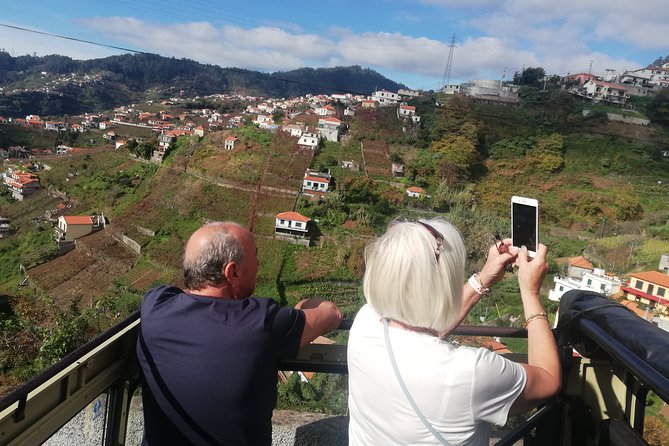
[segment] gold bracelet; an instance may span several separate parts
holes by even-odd
[[[543,319],[547,321],[549,321],[548,316],[546,313],[542,312],[540,313],[531,314],[525,321],[524,327],[525,326],[526,328],[531,321],[538,319]]]

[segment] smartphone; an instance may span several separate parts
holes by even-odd
[[[519,248],[526,245],[530,257],[535,257],[538,244],[538,211],[539,207],[538,200],[531,198],[516,196],[511,197],[511,208],[512,246]]]

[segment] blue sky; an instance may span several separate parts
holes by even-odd
[[[1,23],[179,58],[185,57],[205,63],[271,72],[289,70],[301,67],[328,67],[342,65],[359,65],[377,70],[385,76],[414,88],[435,89],[441,85],[448,58],[451,35],[456,35],[451,74],[452,84],[473,79],[507,79],[525,66],[543,66],[550,75],[589,71],[601,75],[608,67],[620,72],[645,66],[657,58],[669,54],[669,39],[666,34],[669,15],[665,0],[638,0],[634,2],[599,0],[369,0],[270,1],[248,0],[243,2],[195,0],[185,2],[154,0],[22,1],[2,0]],[[14,54],[63,54],[78,59],[104,57],[120,51],[0,27],[0,47]]]

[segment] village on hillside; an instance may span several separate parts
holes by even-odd
[[[349,127],[358,114],[392,107],[404,133],[413,132],[421,126],[421,118],[411,101],[424,95],[422,91],[402,90],[395,92],[379,90],[368,96],[346,94],[314,95],[285,99],[226,94],[189,98],[180,97],[118,107],[109,113],[88,113],[81,116],[57,117],[42,117],[35,115],[14,118],[0,117],[0,125],[64,135],[96,135],[100,145],[117,149],[152,142],[146,161],[156,164],[162,163],[180,137],[200,139],[213,132],[223,132],[222,151],[243,151],[247,143],[232,130],[249,125],[272,133],[283,132],[291,138],[299,149],[314,153],[322,149],[325,142],[337,143],[349,139]],[[652,319],[657,324],[668,330],[667,256],[661,256],[658,272],[650,271],[632,274],[622,279],[593,266],[583,257],[579,262],[569,258],[566,276],[555,276],[555,289],[550,292],[550,300],[558,301],[563,293],[571,289],[586,289],[624,300],[644,319]],[[669,63],[661,67],[649,67],[620,74],[608,71],[604,79],[585,73],[570,74],[561,79],[562,88],[582,100],[607,103],[626,108],[631,95],[649,96],[664,88],[669,88]],[[90,151],[91,147],[72,147],[62,143],[52,147],[0,147],[0,157],[6,167],[2,175],[4,185],[15,200],[21,201],[41,190],[39,172],[50,169],[49,159]],[[46,220],[51,222],[60,251],[66,252],[73,248],[77,239],[104,228],[107,219],[102,215],[71,215],[66,199],[60,204],[46,213]],[[401,160],[392,160],[387,146],[380,141],[360,141],[361,158],[357,159],[340,159],[338,167],[366,173],[389,169],[391,179],[404,177],[404,166]],[[517,106],[519,87],[492,80],[473,80],[464,84],[443,86],[444,95],[464,95],[478,102]],[[275,214],[274,237],[309,246],[322,234],[317,222],[289,208]],[[328,169],[317,169],[307,166],[295,193],[307,200],[322,200],[336,188],[337,180]],[[404,194],[408,200],[428,200],[431,196],[420,185],[404,183]],[[214,108],[197,108],[192,106],[204,100],[210,104],[238,103],[238,111],[224,113]],[[0,227],[0,238],[12,234],[12,222],[3,217]],[[95,76],[68,81],[94,82]],[[644,125],[648,122],[631,119],[627,122]],[[141,156],[131,150],[131,157],[141,160]],[[375,165],[374,157],[379,158],[381,164]],[[647,310],[637,309],[642,304]]]

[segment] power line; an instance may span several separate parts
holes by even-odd
[[[152,54],[146,52],[123,47],[101,43],[83,39],[67,36],[35,30],[17,26],[1,23],[0,22],[0,26],[12,29],[28,32],[34,33],[47,36],[59,38],[67,40],[90,44],[103,47],[129,52],[140,54]]]

